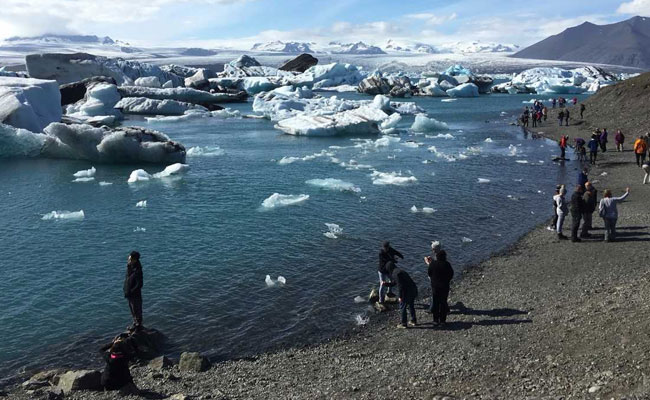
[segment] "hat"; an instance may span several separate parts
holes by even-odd
[[[432,241],[431,244],[431,249],[435,252],[439,251],[442,249],[441,242],[439,241]]]

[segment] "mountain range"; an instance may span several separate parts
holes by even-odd
[[[604,25],[597,25],[589,22],[567,29],[559,34],[551,36],[512,55],[512,57],[519,58],[583,62],[618,65],[646,69],[650,69],[650,18],[637,16],[627,20],[616,23]]]

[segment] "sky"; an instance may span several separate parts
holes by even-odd
[[[636,15],[650,16],[650,0],[555,0],[533,1],[509,0],[496,1],[476,0],[316,0],[113,0],[109,1],[87,0],[0,0],[0,39],[15,36],[34,36],[48,33],[61,34],[87,34],[110,37],[141,46],[191,46],[215,48],[249,48],[252,44],[277,40],[325,43],[335,40],[346,42],[360,41],[380,45],[391,39],[400,41],[433,44],[478,40],[526,46],[586,21],[599,24],[617,22]]]

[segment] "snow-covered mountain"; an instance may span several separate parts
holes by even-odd
[[[309,53],[313,52],[311,47],[314,43],[300,42],[292,42],[272,41],[274,42],[261,43],[257,43],[253,46],[251,50],[256,51],[276,52],[283,53],[295,54],[304,53]]]
[[[435,54],[440,52],[435,46],[418,42],[400,41],[389,39],[386,44],[383,48],[386,52],[404,52],[408,53],[431,54]]]
[[[360,41],[355,43],[342,43],[337,41],[333,41],[328,44],[327,50],[333,54],[347,54],[364,55],[383,54],[387,54],[381,48],[376,46],[370,45]]]
[[[26,37],[16,36],[5,39],[4,41],[9,44],[30,43],[65,44],[90,44],[113,45],[124,45],[128,47],[129,43],[118,40],[114,40],[108,36],[100,37],[93,35],[69,35],[47,34],[38,36]]]
[[[510,44],[505,44],[490,42],[473,41],[469,42],[460,42],[444,44],[438,47],[443,53],[509,53],[518,51],[520,47],[518,45]]]

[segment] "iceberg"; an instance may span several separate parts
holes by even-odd
[[[478,86],[473,83],[464,83],[454,88],[446,90],[446,93],[451,97],[456,97],[454,98],[463,97],[479,97],[479,90]]]
[[[392,113],[387,119],[383,121],[380,125],[381,130],[386,130],[396,128],[396,127],[400,121],[401,121],[402,117],[399,113]]]
[[[433,208],[427,207],[423,207],[422,210],[423,213],[427,214],[431,214],[436,212],[437,210]]]
[[[220,156],[225,154],[225,151],[218,146],[203,146],[205,147],[198,146],[188,148],[187,153],[187,157],[205,157]]]
[[[156,115],[177,116],[182,115],[188,111],[193,110],[202,111],[208,114],[208,110],[204,107],[195,104],[172,100],[159,100],[140,97],[128,97],[120,100],[114,107],[115,108],[126,114],[145,115]]]
[[[66,115],[88,122],[92,117],[103,116],[112,116],[116,119],[122,119],[121,112],[113,108],[120,101],[121,97],[117,90],[117,85],[106,83],[96,83],[88,86],[86,93],[83,99],[71,104],[66,107]]]
[[[73,174],[73,176],[78,178],[83,177],[94,177],[96,173],[96,168],[94,167],[89,168],[91,169],[85,170],[80,170]]]
[[[345,134],[379,134],[379,123],[389,117],[386,113],[374,107],[361,107],[361,108],[345,111],[331,115],[300,115],[279,121],[274,127],[290,135],[319,136],[335,136]]]
[[[136,207],[141,208],[146,208],[147,206],[147,200],[144,200],[140,201],[136,203]]]
[[[417,114],[414,121],[410,129],[415,132],[426,132],[442,130],[448,130],[449,126],[444,122],[439,121],[434,118],[430,118],[423,114]]]
[[[340,236],[343,232],[343,230],[338,224],[330,223],[325,223],[326,227],[327,227],[329,231],[324,233],[325,236],[331,239],[337,239],[339,234]]]
[[[136,86],[145,87],[157,88],[161,88],[161,84],[159,78],[156,76],[149,76],[145,77],[142,77],[138,78],[134,81],[134,85]]]
[[[269,276],[271,275],[266,275],[265,280],[266,285],[269,287],[282,286],[286,284],[286,278],[282,276],[278,276],[276,281],[275,279],[275,281]]]
[[[314,186],[321,188],[325,190],[345,192],[349,192],[358,193],[362,190],[351,183],[339,179],[329,178],[325,179],[311,179],[304,182],[309,185]]]
[[[72,212],[68,211],[53,211],[42,216],[42,220],[83,220],[85,217],[84,210]]]
[[[173,88],[154,88],[131,86],[121,86],[117,88],[122,97],[142,97],[159,100],[174,100],[182,102],[206,105],[229,102],[245,102],[247,97],[246,92],[232,93],[211,93],[190,88],[177,87]]]
[[[360,70],[355,66],[350,64],[334,63],[323,65],[316,65],[309,68],[303,73],[295,77],[291,83],[295,86],[307,86],[316,89],[323,87],[329,87],[343,85],[358,85],[364,77]]]
[[[277,193],[274,193],[262,202],[262,209],[272,209],[274,208],[300,204],[308,200],[310,196],[305,194],[297,195],[285,195]]]
[[[62,114],[61,103],[61,96],[57,82],[52,80],[44,80],[15,77],[0,77],[0,122],[5,124],[35,132],[41,132],[49,123],[61,121]]]
[[[393,185],[402,186],[410,184],[417,182],[417,178],[413,176],[402,176],[401,173],[392,172],[390,173],[385,173],[378,171],[374,171],[371,175],[372,180],[374,185]]]
[[[176,163],[166,167],[163,171],[157,173],[151,174],[142,169],[132,171],[127,181],[127,182],[131,184],[133,183],[151,181],[149,180],[156,179],[169,178],[180,174],[185,172],[189,169],[189,165],[184,164],[180,163]]]

